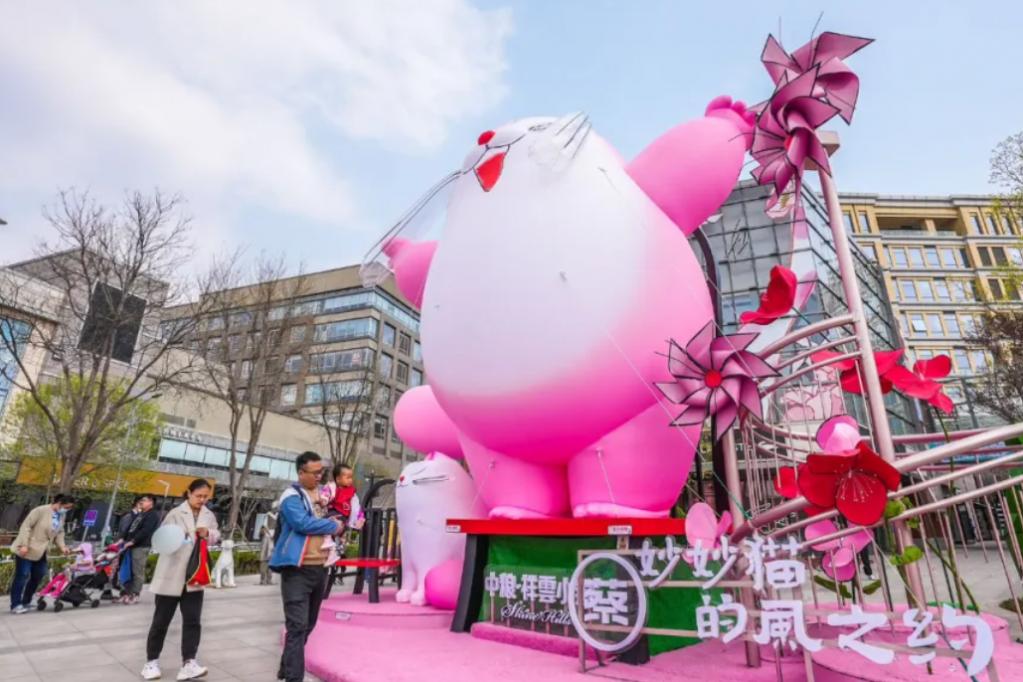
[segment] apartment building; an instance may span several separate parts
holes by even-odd
[[[277,395],[273,397],[273,410],[317,425],[328,419],[332,427],[356,432],[358,469],[380,475],[396,475],[407,461],[417,456],[402,443],[393,427],[392,411],[405,390],[425,383],[419,335],[419,315],[412,305],[402,297],[390,280],[371,290],[362,286],[357,265],[302,275],[299,283],[280,280],[283,285],[277,289],[285,297],[265,316],[267,328],[279,320],[288,337],[280,342],[279,370],[275,368],[270,378]],[[241,306],[227,315],[209,318],[201,338],[194,341],[210,348],[224,348],[226,362],[238,362],[245,377],[254,370],[246,349],[251,347],[254,335],[267,333],[253,318],[252,309]],[[188,314],[187,307],[167,309],[164,325],[173,325],[175,317]],[[244,301],[256,285],[228,292],[236,300]]]
[[[954,376],[946,391],[958,407],[958,427],[972,427],[996,423],[992,417],[977,410],[966,398],[963,382],[987,369],[991,359],[981,350],[971,347],[967,339],[983,311],[984,302],[1004,300],[1008,306],[1021,301],[1021,292],[1006,276],[1005,267],[1023,264],[1023,229],[1018,216],[999,210],[993,197],[972,195],[952,196],[909,196],[842,193],[845,228],[866,255],[881,266],[892,307],[910,361],[946,353],[952,359]]]

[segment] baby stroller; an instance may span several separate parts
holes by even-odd
[[[66,603],[70,603],[75,609],[87,601],[93,609],[100,605],[100,595],[107,584],[109,579],[107,575],[93,558],[91,543],[83,543],[73,551],[77,554],[75,562],[56,575],[39,593],[37,603],[37,610],[44,611],[52,599],[54,612],[60,612]]]

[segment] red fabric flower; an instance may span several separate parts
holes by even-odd
[[[899,367],[899,363],[904,353],[903,348],[891,351],[874,351],[874,357],[881,383],[882,393],[887,394],[893,389],[893,382],[888,375],[894,368]],[[857,370],[857,359],[846,359],[828,366],[840,371],[840,384],[846,392],[862,395],[863,389],[860,383],[860,375],[862,370]],[[825,361],[845,354],[829,351],[818,351],[810,357],[816,363]]]
[[[799,491],[812,505],[825,509],[836,508],[849,522],[860,525],[872,525],[882,518],[887,500],[887,491],[896,491],[900,484],[900,473],[869,448],[865,441],[861,441],[854,451],[835,454],[814,453],[808,456],[807,462],[799,465],[797,481]]]
[[[740,318],[741,324],[751,324],[764,325],[769,324],[788,313],[794,305],[798,283],[797,277],[793,271],[781,265],[777,265],[770,270],[770,280],[765,292],[761,297],[758,310],[743,312]]]
[[[942,385],[939,380],[945,378],[950,374],[952,366],[951,360],[948,355],[939,355],[931,359],[918,360],[914,365],[912,371],[902,366],[895,367],[887,374],[896,389],[908,396],[923,400],[946,413],[953,412],[954,406],[950,398],[944,393]]]

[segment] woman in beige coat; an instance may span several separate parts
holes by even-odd
[[[187,542],[174,552],[160,554],[150,587],[155,596],[156,606],[147,642],[147,662],[142,671],[142,679],[151,680],[160,678],[159,659],[168,629],[176,610],[180,609],[182,616],[182,649],[183,666],[176,680],[189,680],[204,676],[208,671],[198,663],[196,657],[201,635],[201,617],[204,587],[187,585],[187,569],[196,538],[206,538],[210,546],[219,540],[218,524],[214,515],[205,505],[213,490],[205,479],[197,479],[189,485],[187,500],[167,513],[162,525],[178,525],[185,533]]]

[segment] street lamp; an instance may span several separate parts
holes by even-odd
[[[161,506],[161,511],[165,511],[168,497],[169,497],[170,483],[169,483],[162,479],[156,479],[155,483],[159,483],[163,485],[165,490],[163,502]]]

